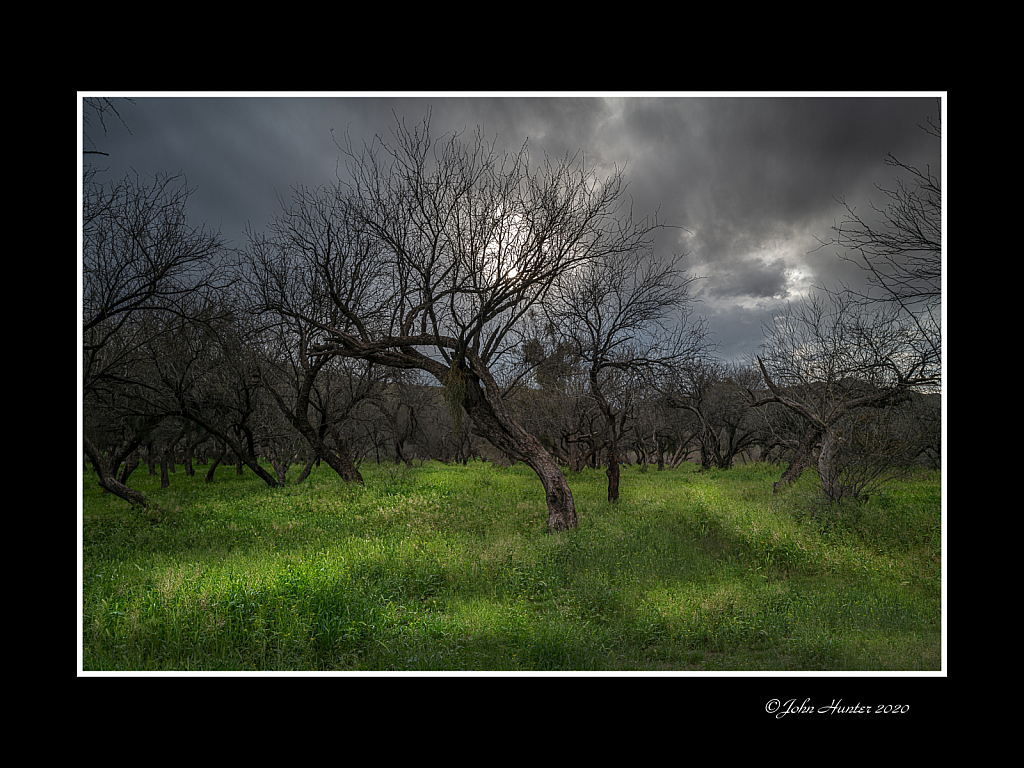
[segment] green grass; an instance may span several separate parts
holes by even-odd
[[[223,468],[210,486],[178,470],[169,489],[159,490],[159,479],[137,470],[130,483],[169,510],[158,520],[99,490],[92,475],[83,473],[81,670],[88,671],[624,671],[941,671],[941,482],[936,472],[894,484],[865,504],[845,505],[836,515],[816,515],[811,471],[785,495],[771,496],[781,468],[754,464],[723,471],[623,469],[620,502],[608,505],[604,471],[587,471],[569,478],[581,520],[577,531],[548,535],[541,485],[527,467],[425,465],[411,469],[362,464],[365,487],[348,487],[324,465],[305,484],[272,490],[252,475]]]

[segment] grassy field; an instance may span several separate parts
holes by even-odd
[[[813,471],[783,496],[773,498],[770,487],[782,468],[754,463],[725,471],[623,469],[620,502],[608,505],[604,471],[587,471],[569,478],[581,517],[578,531],[549,536],[542,487],[529,468],[474,463],[467,467],[430,463],[411,469],[363,463],[364,487],[348,487],[325,465],[301,485],[270,490],[247,470],[241,478],[225,466],[211,485],[178,471],[165,491],[142,468],[130,482],[169,511],[158,521],[98,489],[94,475],[83,473],[81,671],[388,671],[573,672],[941,671],[941,486],[939,473],[925,473],[893,485],[866,503],[844,507],[839,518],[813,517]]]

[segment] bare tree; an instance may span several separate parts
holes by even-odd
[[[83,205],[83,279],[82,308],[84,389],[87,393],[106,380],[119,378],[116,372],[138,347],[151,342],[153,333],[164,332],[160,324],[132,323],[135,314],[143,311],[164,313],[187,319],[193,307],[192,297],[199,293],[219,292],[227,286],[226,248],[219,234],[189,226],[186,202],[191,193],[180,176],[158,175],[150,185],[132,177],[107,185],[91,184],[86,187]]]
[[[667,394],[666,400],[670,406],[688,411],[696,417],[698,425],[696,435],[701,447],[701,464],[706,468],[713,466],[723,469],[730,468],[737,456],[754,446],[761,438],[761,424],[751,411],[747,392],[757,388],[761,377],[756,368],[708,359],[696,362],[682,369],[672,382],[672,388]]]
[[[347,482],[364,482],[341,424],[351,418],[363,402],[374,394],[380,383],[379,367],[368,361],[348,360],[325,354],[310,354],[303,328],[286,326],[276,328],[274,353],[261,355],[258,367],[261,381],[286,419],[305,440],[316,454]]]
[[[834,236],[819,247],[836,246],[843,249],[839,258],[855,263],[867,272],[868,291],[847,290],[859,301],[887,303],[897,308],[904,321],[912,324],[923,342],[932,347],[936,356],[941,355],[942,197],[941,175],[929,166],[921,169],[901,161],[890,153],[885,160],[885,165],[897,170],[891,187],[876,185],[887,201],[882,209],[871,203],[874,220],[860,214],[842,198],[838,201],[847,209],[845,218],[833,226]],[[926,126],[919,126],[929,136],[941,142],[941,105],[936,99],[936,117],[928,117]]]
[[[359,358],[394,367],[423,370],[443,384],[451,404],[461,404],[479,432],[508,456],[525,462],[536,472],[546,492],[550,532],[576,528],[577,514],[571,491],[556,462],[540,442],[516,421],[506,402],[502,364],[516,348],[510,335],[527,310],[546,299],[559,276],[606,254],[631,251],[645,243],[653,225],[636,222],[619,210],[625,185],[620,171],[601,182],[584,169],[581,158],[569,156],[531,170],[526,145],[516,153],[498,155],[479,131],[466,143],[459,135],[431,138],[428,118],[415,128],[399,123],[390,140],[380,137],[358,151],[345,142],[347,179],[314,195],[329,205],[330,219],[315,219],[318,233],[331,233],[331,238],[293,236],[280,251],[279,268],[299,270],[310,277],[305,289],[313,300],[299,304],[283,292],[265,294],[267,309],[304,320],[310,327],[309,352]],[[297,208],[312,202],[307,198],[295,200]]]
[[[149,365],[153,371],[150,399],[152,408],[158,412],[186,419],[229,446],[238,461],[239,474],[244,463],[271,488],[280,484],[259,462],[260,448],[280,441],[277,435],[282,431],[259,379],[259,362],[248,331],[238,316],[238,306],[225,297],[215,302],[196,307],[176,323],[174,330],[155,340],[149,351]]]
[[[665,371],[706,355],[711,348],[704,319],[690,323],[694,305],[688,290],[697,277],[682,272],[678,257],[662,258],[653,254],[647,241],[631,249],[612,251],[560,276],[547,310],[557,334],[573,349],[588,377],[589,393],[603,417],[602,444],[608,451],[608,501],[615,502],[619,495],[619,456],[618,439],[624,427],[630,396],[639,389],[635,377]]]
[[[83,409],[87,411],[99,401],[123,400],[126,389],[141,393],[149,384],[151,372],[143,361],[156,339],[177,325],[168,318],[187,323],[196,296],[225,287],[227,278],[224,243],[219,234],[190,226],[185,206],[191,191],[178,176],[158,175],[151,184],[142,182],[136,176],[106,185],[95,183],[88,171],[84,186],[82,222],[82,375]],[[83,447],[99,473],[101,486],[136,505],[147,506],[149,501],[116,480],[117,460],[125,458],[119,450],[108,458],[84,433]]]
[[[789,305],[766,326],[762,354],[754,358],[769,392],[761,397],[748,388],[748,398],[755,409],[777,402],[802,419],[804,428],[790,466],[779,483],[794,481],[808,464],[816,463],[823,492],[835,501],[856,490],[843,481],[839,457],[850,436],[843,430],[843,422],[859,409],[887,407],[906,398],[910,392],[936,386],[941,375],[937,352],[917,335],[916,328],[891,305],[864,305],[846,293],[832,294]]]

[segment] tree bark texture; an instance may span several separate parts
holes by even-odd
[[[844,438],[837,430],[830,428],[824,431],[818,458],[818,472],[824,494],[831,500],[837,502],[852,489],[842,486],[838,464],[838,454],[841,448]]]

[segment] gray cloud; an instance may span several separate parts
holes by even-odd
[[[600,174],[625,165],[636,216],[659,212],[659,219],[687,230],[667,230],[658,238],[658,249],[686,254],[687,265],[703,276],[701,298],[724,351],[759,342],[761,321],[781,301],[795,298],[815,284],[862,280],[858,270],[839,260],[832,249],[813,250],[845,212],[834,198],[843,197],[862,212],[884,201],[874,184],[889,184],[893,171],[883,163],[888,152],[911,164],[939,169],[939,144],[918,128],[935,110],[935,96],[907,97],[758,97],[658,96],[650,98],[587,96],[474,97],[455,94],[450,96],[228,97],[145,97],[119,109],[131,132],[108,120],[106,136],[94,125],[90,135],[99,149],[110,154],[99,161],[115,179],[133,168],[143,174],[181,171],[197,189],[189,204],[194,223],[206,222],[240,245],[247,221],[260,230],[279,209],[278,198],[297,185],[315,186],[333,182],[343,157],[335,144],[349,134],[357,146],[394,127],[394,115],[416,124],[431,110],[434,135],[482,127],[502,148],[516,150],[528,139],[532,162],[582,150],[588,165]]]
[[[716,299],[735,297],[748,297],[756,299],[786,299],[789,295],[785,266],[776,262],[767,264],[753,259],[738,261],[719,269],[708,282],[706,295]]]

